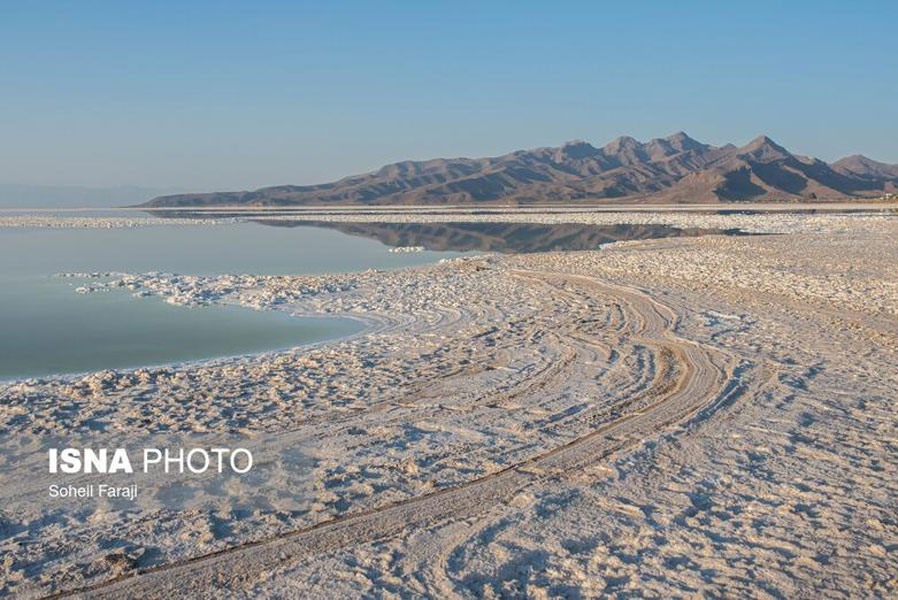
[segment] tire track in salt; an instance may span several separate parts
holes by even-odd
[[[409,530],[419,530],[441,521],[476,517],[499,505],[534,483],[567,473],[608,457],[615,452],[632,445],[664,428],[688,418],[719,396],[732,372],[717,367],[704,347],[676,336],[677,313],[639,292],[606,284],[585,277],[523,270],[521,275],[549,278],[565,277],[573,285],[579,285],[617,297],[636,329],[629,332],[629,341],[655,349],[659,358],[667,363],[658,372],[666,374],[637,395],[641,408],[600,425],[590,432],[563,445],[502,470],[456,486],[361,512],[344,516],[267,540],[247,544],[125,576],[93,586],[61,593],[50,597],[118,598],[122,597],[165,598],[176,596],[220,597],[223,591],[237,592],[246,589],[277,568],[311,556],[397,535]]]

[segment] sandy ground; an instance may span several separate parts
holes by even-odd
[[[574,597],[616,596],[885,597],[898,594],[898,421],[894,406],[898,380],[898,220],[889,217],[746,216],[786,235],[750,237],[704,237],[617,244],[597,252],[466,258],[409,270],[314,277],[125,275],[113,284],[182,304],[223,302],[309,314],[347,313],[369,320],[373,328],[365,335],[312,348],[190,365],[18,382],[0,388],[0,433],[4,436],[100,431],[122,434],[182,431],[267,433],[304,448],[313,465],[301,491],[308,500],[302,510],[222,512],[31,514],[28,510],[2,511],[0,581],[4,593],[32,597],[76,590],[85,597]]]

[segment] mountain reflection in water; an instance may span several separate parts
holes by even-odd
[[[662,225],[629,224],[601,225],[475,222],[421,223],[347,222],[305,221],[279,221],[262,219],[257,222],[268,225],[284,227],[310,226],[333,229],[349,235],[371,238],[393,247],[420,246],[432,251],[523,253],[562,251],[594,250],[609,242],[674,237],[690,237],[715,234],[740,235],[740,230],[729,230],[690,228],[685,229]]]

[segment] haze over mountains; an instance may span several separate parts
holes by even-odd
[[[545,202],[572,203],[593,201],[712,202],[792,200],[836,200],[877,197],[898,191],[898,165],[883,164],[857,154],[829,164],[819,159],[795,155],[764,135],[741,147],[730,144],[719,147],[701,143],[681,132],[642,143],[630,137],[620,137],[600,148],[579,140],[559,146],[517,151],[502,156],[476,159],[462,158],[398,162],[366,174],[348,177],[331,183],[305,186],[285,185],[250,191],[171,195],[159,197],[143,205],[157,207],[199,205],[235,206],[344,205],[392,205],[401,204],[446,205],[497,202],[536,203]]]
[[[75,186],[14,184],[0,183],[0,208],[38,208],[111,207],[118,207],[143,201],[154,196],[184,191],[184,189],[164,188],[150,188],[134,186],[123,186],[104,188],[98,188]]]

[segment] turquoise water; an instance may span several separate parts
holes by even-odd
[[[312,274],[401,267],[431,262],[456,253],[432,252],[393,255],[384,244],[326,229],[267,227],[253,222],[212,226],[164,226],[128,229],[0,229],[0,379],[7,379],[159,364],[279,349],[348,335],[361,330],[358,321],[340,318],[295,318],[283,313],[222,306],[191,308],[168,305],[157,298],[134,298],[130,292],[120,290],[82,295],[73,290],[84,281],[53,276],[60,272],[122,271],[127,272],[158,271],[202,275],[233,273],[276,274]]]

